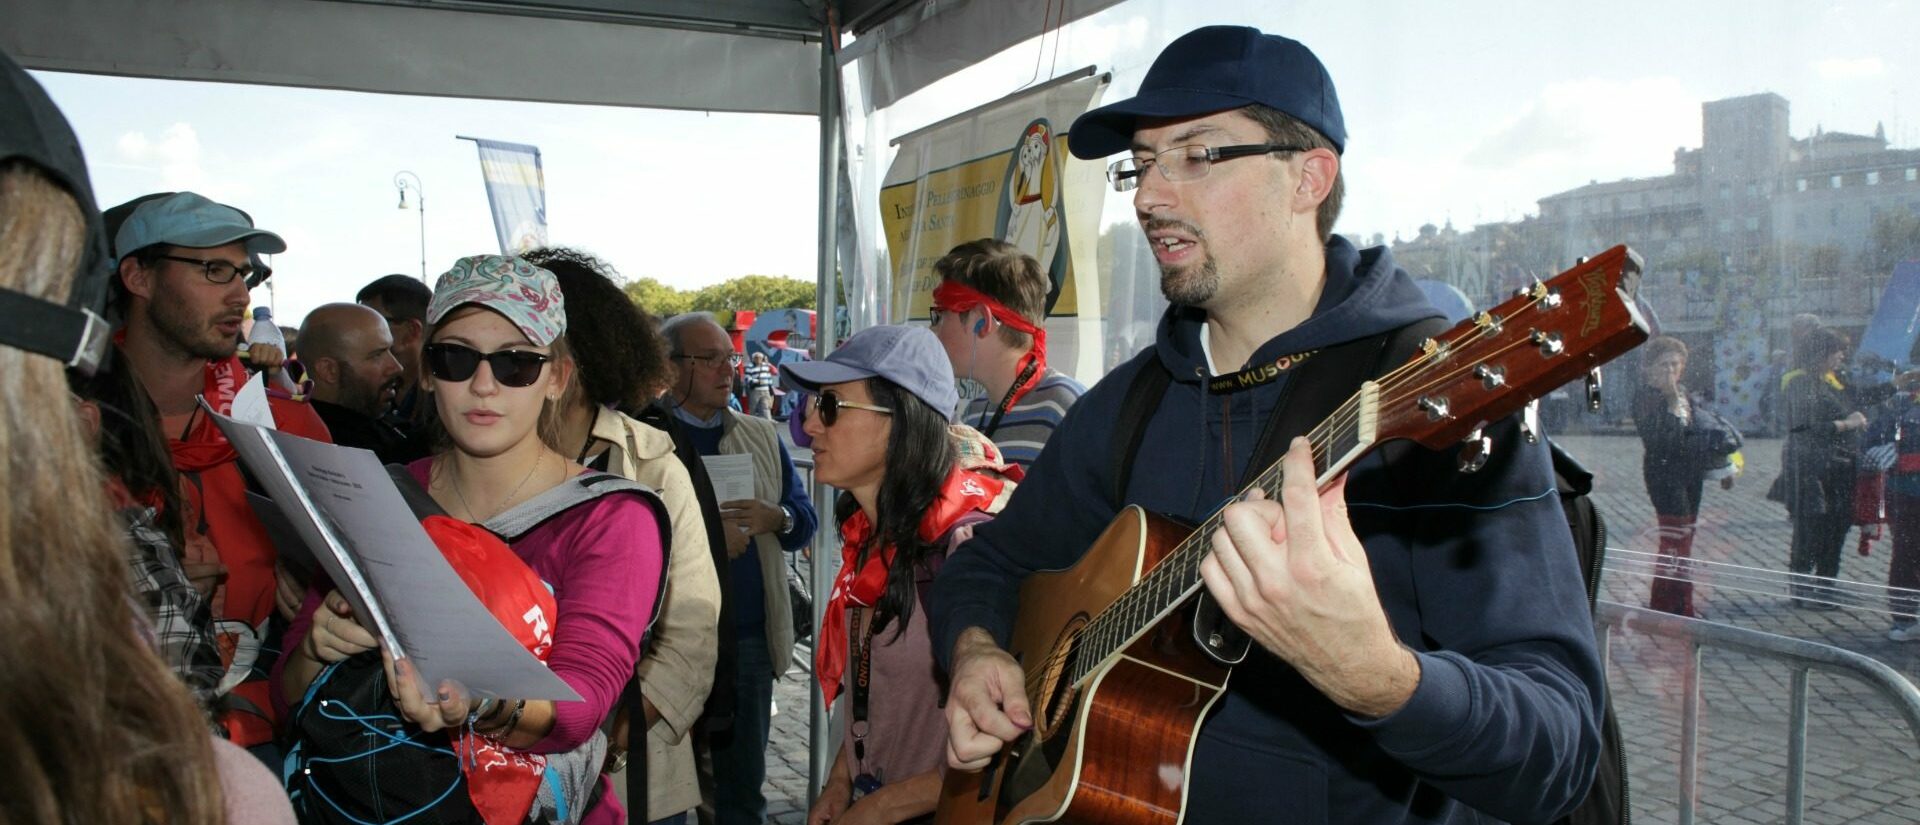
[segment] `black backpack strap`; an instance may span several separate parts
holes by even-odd
[[[1134,376],[1123,399],[1123,411],[1115,426],[1109,480],[1108,499],[1116,511],[1122,506],[1131,475],[1134,457],[1143,442],[1149,421],[1171,381],[1171,375],[1155,353],[1149,353]]]

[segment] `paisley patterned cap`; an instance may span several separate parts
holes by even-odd
[[[476,304],[498,312],[512,322],[536,346],[548,346],[566,332],[566,320],[561,290],[554,275],[519,258],[497,255],[476,255],[462,258],[437,281],[426,315],[427,324],[437,324],[455,308],[468,304]]]

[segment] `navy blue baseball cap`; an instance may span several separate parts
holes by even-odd
[[[1347,134],[1332,80],[1319,59],[1300,42],[1245,26],[1208,26],[1190,32],[1171,42],[1154,61],[1135,96],[1084,113],[1071,125],[1068,148],[1080,159],[1098,159],[1130,149],[1139,118],[1188,118],[1260,103],[1294,117],[1328,137],[1337,152],[1343,152]]]
[[[926,403],[949,421],[959,403],[951,364],[938,338],[927,328],[915,326],[885,325],[870,327],[855,334],[821,361],[794,362],[781,366],[781,380],[786,389],[818,394],[821,386],[879,377],[895,384]]]

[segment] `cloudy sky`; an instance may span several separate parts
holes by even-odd
[[[1795,136],[1815,128],[1870,133],[1882,122],[1895,146],[1920,147],[1920,71],[1910,37],[1920,30],[1920,4],[1896,0],[1559,4],[1520,2],[1292,2],[1135,0],[1045,38],[1029,41],[906,100],[885,115],[885,134],[897,134],[1011,92],[1038,77],[1092,63],[1116,70],[1109,100],[1131,93],[1150,60],[1169,39],[1202,22],[1242,22],[1298,37],[1318,52],[1336,80],[1351,137],[1345,161],[1350,193],[1341,231],[1410,235],[1424,222],[1461,226],[1531,214],[1537,198],[1590,181],[1667,174],[1675,148],[1699,146],[1701,101],[1772,90],[1790,99]],[[751,273],[812,277],[814,265],[817,122],[807,117],[739,115],[388,96],[346,92],[36,73],[73,121],[86,148],[103,205],[162,189],[193,189],[247,209],[290,243],[277,261],[273,301],[285,322],[386,272],[420,272],[419,212],[396,209],[395,172],[418,173],[426,188],[427,269],[435,275],[454,257],[496,247],[474,150],[456,133],[533,144],[543,149],[552,240],[596,250],[626,272],[689,288]],[[1129,220],[1124,200],[1113,198],[1105,220]]]

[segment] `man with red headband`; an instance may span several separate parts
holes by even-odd
[[[1068,409],[1086,390],[1079,382],[1050,368],[1046,361],[1045,304],[1051,282],[1036,260],[1014,245],[989,238],[960,244],[933,265],[942,280],[932,294],[931,327],[944,346],[957,378],[979,385],[964,399],[955,419],[973,427],[994,441],[1008,461],[1026,468],[1033,463]]]

